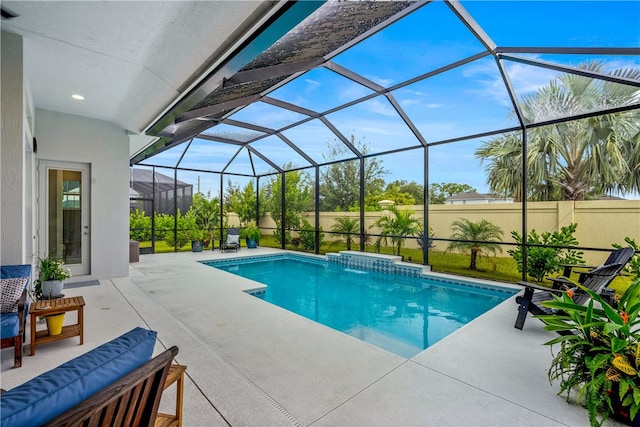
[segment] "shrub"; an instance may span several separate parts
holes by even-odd
[[[273,235],[276,241],[280,244],[283,242],[282,237],[281,229],[278,227],[273,231]],[[284,241],[286,242],[291,241],[291,236],[290,232],[291,231],[285,230]]]
[[[147,241],[151,240],[151,217],[145,215],[144,211],[136,209],[134,213],[130,213],[130,239],[138,241]]]
[[[178,250],[191,241],[194,230],[198,230],[196,223],[196,218],[192,211],[186,212],[188,213],[182,216],[178,210],[178,223],[177,240],[173,231],[170,231],[165,234],[164,241],[175,250]]]
[[[637,252],[636,253],[634,256],[625,267],[624,271],[632,276],[636,279],[640,278],[640,254],[637,253],[640,249],[640,246],[636,243],[634,239],[629,237],[625,237],[624,241]],[[613,244],[612,246],[617,249],[624,247],[618,244]]]
[[[583,252],[568,247],[575,246],[579,243],[574,236],[577,226],[575,222],[552,233],[545,231],[539,235],[535,230],[531,230],[527,236],[527,244],[536,246],[528,246],[527,253],[527,275],[539,282],[543,280],[546,275],[559,270],[561,264],[585,264],[582,257]],[[515,260],[518,266],[518,271],[522,272],[522,264],[523,260],[522,247],[523,240],[521,235],[515,231],[510,232],[514,239],[519,245],[516,249],[511,249],[507,251]]]
[[[315,229],[306,218],[302,218],[302,229],[299,233],[300,237],[300,242],[303,249],[308,250],[315,250]],[[320,227],[319,237],[319,241],[318,245],[320,246],[323,244],[324,234],[322,231],[322,227]]]
[[[421,250],[425,249],[424,248],[424,228],[420,227],[419,231],[418,231],[416,240]],[[431,239],[434,235],[433,229],[429,226],[428,239],[428,249],[431,249],[435,247],[434,243]]]

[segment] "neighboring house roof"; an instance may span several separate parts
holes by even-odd
[[[624,198],[615,196],[604,194],[595,198],[595,200],[627,200]]]
[[[496,200],[494,199],[503,200],[509,200],[513,198],[492,194],[486,194],[478,193],[475,191],[467,191],[469,192],[460,193],[447,198],[447,201],[462,200]]]

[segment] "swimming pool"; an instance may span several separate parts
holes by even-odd
[[[430,346],[511,296],[518,291],[512,289],[475,284],[471,282],[405,276],[348,267],[321,259],[292,254],[286,254],[203,262],[208,265],[268,285],[264,293],[255,295],[266,301],[401,356],[409,358]]]

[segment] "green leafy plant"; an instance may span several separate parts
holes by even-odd
[[[424,248],[424,235],[425,237],[424,229],[421,225],[418,231],[416,241],[421,250],[425,249]],[[431,239],[434,235],[434,230],[430,227],[429,226],[429,231],[427,236],[428,248],[429,249],[431,249],[435,247],[435,246],[432,239]]]
[[[628,422],[635,419],[640,408],[640,348],[638,344],[640,339],[640,279],[634,282],[625,292],[615,308],[600,295],[578,284],[576,291],[587,293],[590,298],[587,305],[577,304],[571,299],[573,291],[569,290],[551,300],[543,303],[546,307],[557,310],[556,314],[535,316],[546,324],[546,330],[566,333],[546,343],[551,346],[560,344],[560,351],[555,355],[548,373],[550,381],[560,380],[559,396],[565,393],[568,401],[572,391],[577,390],[577,399],[585,405],[589,413],[589,419],[592,426],[601,426],[606,419],[612,416],[617,416]]]
[[[418,233],[420,229],[420,225],[417,219],[413,217],[413,212],[409,210],[401,210],[394,206],[388,208],[389,214],[384,215],[377,220],[374,225],[381,229],[380,235],[375,243],[376,251],[380,252],[382,241],[386,246],[388,238],[390,239],[394,254],[400,255],[401,248],[404,241],[407,237]]]
[[[37,261],[38,278],[34,282],[34,296],[36,300],[41,300],[44,296],[42,290],[42,281],[64,280],[69,278],[72,276],[70,269],[66,268],[63,261],[54,257],[39,257]]]
[[[625,267],[624,271],[628,274],[632,275],[635,279],[640,278],[640,252],[640,245],[637,244],[634,239],[629,237],[625,237],[624,241],[628,244],[624,246],[629,246],[633,248],[636,252],[633,258],[629,261]],[[617,244],[613,244],[612,246],[617,249],[623,248],[623,245]]]
[[[300,243],[303,249],[308,250],[315,250],[316,233],[315,229],[306,218],[302,218],[302,228],[299,233],[300,239]],[[320,246],[323,244],[324,234],[322,231],[322,227],[320,227],[318,237],[319,237],[319,241],[318,245]]]
[[[260,230],[253,221],[251,221],[242,229],[240,234],[241,238],[254,240],[258,244],[261,236]]]
[[[135,212],[130,213],[130,239],[138,241],[147,241],[151,240],[151,217],[146,215],[144,211],[137,210],[136,208]]]
[[[344,237],[348,251],[352,249],[353,234],[359,234],[359,219],[353,218],[346,216],[335,218],[335,222],[332,227],[332,231]]]
[[[579,242],[575,239],[574,234],[577,228],[577,224],[573,223],[552,233],[546,231],[540,234],[533,230],[530,231],[527,236],[527,244],[532,246],[528,246],[527,253],[527,275],[539,282],[543,280],[545,276],[560,269],[560,264],[584,264],[583,256],[583,252],[569,248],[572,246],[577,246]],[[521,235],[516,231],[511,231],[512,236],[519,245],[516,249],[511,249],[507,251],[515,260],[518,266],[518,270],[522,272],[523,257],[522,248],[523,240]]]
[[[460,218],[452,223],[451,228],[453,232],[450,237],[459,241],[454,241],[449,244],[447,250],[461,250],[470,251],[470,262],[469,269],[473,270],[477,270],[477,259],[483,252],[494,254],[503,251],[498,242],[502,241],[503,232],[498,226],[484,219],[475,223],[464,218]]]
[[[219,227],[220,217],[220,203],[219,198],[211,198],[210,194],[204,195],[200,192],[193,195],[193,201],[188,214],[192,215],[193,221],[189,220],[190,225],[194,227],[190,230],[191,236],[191,240],[199,240],[208,241],[214,237],[216,227]],[[196,230],[200,230],[199,234]]]
[[[176,250],[178,250],[191,241],[192,237],[196,237],[196,232],[198,232],[198,228],[196,224],[196,219],[192,210],[183,215],[178,210],[177,219],[178,225],[177,238],[172,230],[167,232],[164,237],[165,243]]]

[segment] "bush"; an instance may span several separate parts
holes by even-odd
[[[151,217],[145,215],[144,211],[136,209],[134,213],[130,213],[130,239],[138,241],[147,241],[151,240]]]
[[[173,235],[174,225],[174,216],[166,214],[155,214],[155,240],[166,240],[167,234]]]
[[[188,213],[182,216],[178,210],[178,226],[177,239],[175,238],[175,234],[171,231],[165,233],[164,240],[169,246],[174,248],[174,250],[178,250],[192,240],[194,230],[197,230],[196,218],[192,211],[186,212]],[[170,218],[174,218],[169,216]]]
[[[636,243],[634,239],[629,237],[625,237],[624,240],[628,246],[633,248],[636,252],[636,254],[634,256],[625,267],[624,271],[629,274],[636,279],[640,278],[640,254],[637,253],[640,250],[640,246]],[[612,246],[618,250],[624,246],[617,244],[613,244]]]
[[[417,234],[416,242],[417,242],[420,249],[423,250],[424,248],[424,228],[420,226],[420,230]],[[434,236],[433,228],[429,227],[428,240],[427,238],[428,244],[428,249],[433,249],[435,246],[433,242],[434,241],[430,239]]]
[[[568,226],[562,227],[560,231],[556,231],[552,233],[545,231],[539,235],[535,230],[531,230],[527,236],[527,244],[537,246],[529,246],[527,252],[527,275],[540,283],[546,275],[559,270],[561,264],[585,264],[582,258],[583,252],[567,248],[570,246],[575,246],[579,244],[573,235],[577,227],[577,223],[573,223]],[[518,271],[522,273],[522,246],[523,240],[520,234],[516,231],[512,231],[512,235],[515,241],[520,245],[515,249],[511,249],[507,251],[515,260],[518,266]]]
[[[280,244],[282,244],[282,235],[281,230],[278,225],[278,227],[273,231],[273,235],[276,241]],[[285,229],[285,233],[284,240],[286,242],[290,242],[291,240],[291,235],[289,231]]]
[[[315,229],[306,218],[302,218],[302,229],[299,233],[300,237],[300,243],[303,249],[308,250],[315,250]],[[322,231],[322,227],[320,227],[319,240],[319,246],[323,245],[324,234]]]

